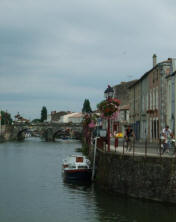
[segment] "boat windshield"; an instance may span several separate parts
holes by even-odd
[[[89,167],[85,166],[78,166],[78,169],[87,169]]]

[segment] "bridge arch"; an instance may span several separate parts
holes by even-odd
[[[20,129],[17,133],[16,138],[19,142],[20,141],[25,139],[25,134],[28,132],[30,132],[29,128],[24,128]]]
[[[71,130],[65,129],[67,130],[63,129],[60,129],[56,130],[53,134],[53,141],[55,141],[56,136],[57,136],[62,139],[63,138],[70,137],[71,136],[70,131]]]
[[[31,131],[31,134],[36,136],[40,136],[42,140],[49,141],[54,141],[57,136],[59,137],[59,136],[63,137],[64,136],[69,136],[74,139],[80,139],[80,137],[82,130],[82,125],[80,124],[65,124],[47,123],[41,123],[36,125],[32,124],[26,124],[28,125],[22,124],[15,124],[13,127],[12,138],[16,140],[24,140],[25,138],[25,132],[29,131],[27,130]]]

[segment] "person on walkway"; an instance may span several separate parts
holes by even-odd
[[[115,137],[114,142],[115,151],[116,153],[116,149],[118,146],[118,135],[117,131],[114,131],[114,139]]]
[[[134,143],[135,135],[133,130],[131,126],[132,125],[128,125],[126,130],[125,131],[125,136],[124,134],[126,145],[127,145],[126,148],[126,152],[129,151],[131,151],[132,147]]]
[[[163,155],[166,150],[169,154],[169,149],[171,146],[171,140],[173,137],[172,131],[171,130],[167,124],[163,130],[162,129],[163,144],[163,151],[162,153]]]

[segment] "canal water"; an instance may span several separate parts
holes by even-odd
[[[71,154],[75,153],[77,148],[81,148],[79,142],[57,142],[53,143],[41,142],[39,138],[31,138],[23,142],[9,142],[0,144],[0,222],[87,222],[157,222],[155,221],[164,222],[168,221],[172,222],[176,221],[176,207],[172,205],[165,205],[158,203],[148,201],[144,201],[118,196],[104,192],[94,185],[87,185],[64,183],[63,180],[61,170],[62,159]]]

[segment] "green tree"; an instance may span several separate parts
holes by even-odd
[[[92,112],[92,111],[89,100],[87,99],[85,99],[83,104],[82,113],[88,113]]]
[[[1,124],[4,125],[11,125],[12,123],[12,121],[11,114],[7,113],[9,112],[1,111]]]
[[[47,120],[47,108],[44,106],[43,105],[41,112],[41,122],[44,122],[44,120]]]
[[[41,121],[42,120],[37,118],[35,119],[34,119],[30,122],[35,123],[40,123]]]

